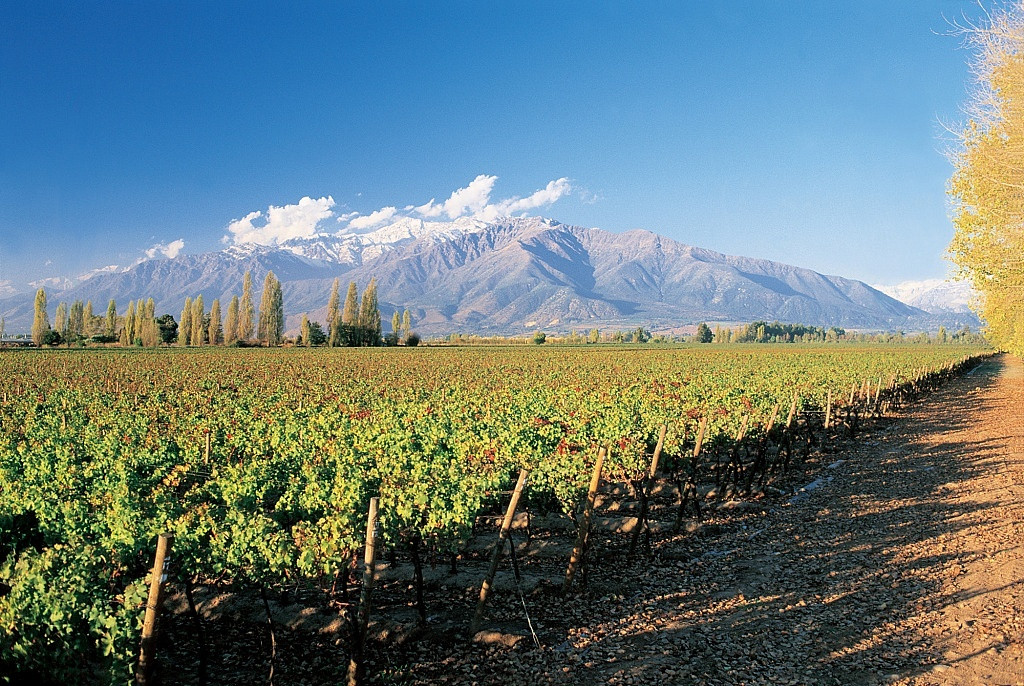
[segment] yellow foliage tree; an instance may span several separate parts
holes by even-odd
[[[975,53],[973,66],[977,79],[968,102],[969,122],[960,135],[960,146],[953,159],[955,169],[949,185],[955,234],[949,252],[962,277],[968,279],[979,293],[976,309],[986,323],[986,333],[992,345],[1019,355],[1024,353],[1024,4],[1012,3],[989,15],[985,24],[964,28],[964,34]]]

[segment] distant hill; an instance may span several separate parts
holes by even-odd
[[[470,218],[441,223],[405,218],[374,231],[346,231],[286,242],[276,247],[242,245],[215,252],[148,260],[122,271],[100,270],[76,285],[59,292],[48,292],[50,302],[91,300],[99,313],[113,297],[122,309],[131,298],[154,297],[158,312],[179,315],[185,297],[202,293],[207,303],[239,293],[244,272],[251,269],[258,290],[267,271],[272,269],[283,283],[286,312],[292,325],[304,312],[322,320],[331,282],[337,275],[344,286],[353,279],[362,287],[375,275],[378,281],[382,313],[389,320],[392,309],[411,309],[418,332],[432,334],[456,331],[505,334],[542,329],[553,331],[575,328],[643,326],[657,328],[707,321],[749,321],[761,319],[866,329],[914,328],[914,321],[928,321],[929,314],[860,282],[766,260],[724,255],[640,230],[618,233],[563,224],[536,216],[484,222]],[[30,328],[32,312],[31,293],[0,299],[0,309],[11,331]]]

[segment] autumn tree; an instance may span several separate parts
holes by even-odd
[[[199,294],[192,303],[192,307],[190,327],[190,343],[194,346],[203,346],[205,338],[204,322],[205,308],[202,294]]]
[[[67,304],[64,302],[60,302],[56,308],[53,328],[60,334],[62,340],[67,340],[68,336],[68,319]]]
[[[32,337],[33,343],[37,346],[41,346],[46,334],[50,329],[49,320],[47,310],[47,299],[44,289],[41,288],[37,290],[34,303],[34,316],[32,330]]]
[[[953,154],[954,172],[948,187],[955,230],[949,253],[959,270],[958,275],[970,281],[980,296],[975,306],[987,325],[986,333],[992,345],[1018,355],[1024,354],[1024,230],[1024,184],[1021,180],[1021,170],[1024,166],[1024,4],[1007,3],[987,15],[984,24],[966,27],[963,32],[968,44],[974,50],[973,69],[976,79],[966,108],[970,118],[959,137],[960,148]]]
[[[192,302],[190,297],[186,297],[179,322],[178,339],[180,345],[186,346],[191,344],[192,334]]]
[[[300,328],[301,344],[307,347],[311,346],[310,337],[311,332],[310,327],[310,322],[307,315],[303,314],[301,319]],[[336,279],[335,283],[337,283]]]

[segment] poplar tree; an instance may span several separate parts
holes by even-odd
[[[223,341],[223,333],[221,313],[221,309],[219,299],[215,299],[211,305],[210,320],[208,331],[208,340],[210,345],[220,345]]]
[[[147,347],[154,347],[158,346],[162,339],[159,326],[155,316],[155,303],[153,298],[148,298],[142,311],[143,317],[142,316],[141,334],[142,344]]]
[[[68,327],[70,336],[76,339],[83,337],[85,328],[85,314],[84,305],[81,300],[75,300],[71,306],[69,313],[69,323]]]
[[[47,308],[47,299],[44,289],[41,288],[37,290],[34,303],[34,317],[32,329],[32,337],[33,343],[37,346],[41,346],[46,332],[50,330]]]
[[[2,317],[0,317],[0,340],[2,340],[4,336],[5,330],[5,319]]]
[[[252,291],[252,281],[251,272],[246,270],[243,281],[243,288],[239,311],[239,317],[237,335],[237,340],[246,341],[250,340],[253,336],[254,324],[253,320],[254,316],[254,307]]]
[[[359,316],[359,328],[361,332],[363,344],[376,346],[380,344],[382,333],[382,326],[378,303],[376,280],[374,276],[367,286],[362,297]]]
[[[141,298],[136,302],[133,329],[134,334],[130,341],[131,345],[140,344],[144,345],[145,329],[145,304]]]
[[[225,344],[230,345],[238,340],[239,312],[239,301],[238,296],[233,296],[230,301],[228,306],[226,323],[224,332]]]
[[[117,316],[116,303],[114,299],[111,299],[108,305],[106,316],[106,324],[105,335],[113,340],[116,337],[117,331]]]
[[[407,339],[411,332],[411,318],[409,310],[405,309],[402,316],[402,338]]]
[[[358,321],[360,308],[358,290],[355,282],[353,280],[349,285],[344,306],[342,317],[342,323],[351,326],[358,326]]]
[[[391,325],[392,325],[392,331],[396,339],[400,336],[401,321],[400,316],[397,309],[393,314]]]
[[[61,335],[61,339],[66,341],[68,334],[68,324],[67,307],[66,303],[62,302],[57,305],[54,322],[54,329]]]
[[[94,314],[93,305],[90,299],[88,300],[85,305],[83,316],[83,335],[89,337],[93,335],[95,331],[95,323],[96,318]]]
[[[300,327],[300,333],[302,344],[308,348],[310,345],[310,336],[311,332],[309,319],[305,313],[302,316]]]
[[[179,345],[186,346],[191,344],[192,316],[192,302],[190,297],[186,297],[180,320],[179,329]]]
[[[190,332],[191,334],[191,344],[195,346],[202,346],[204,342],[204,329],[203,322],[205,311],[202,293],[199,294],[193,302],[192,307]]]
[[[137,334],[135,330],[136,320],[136,305],[134,301],[129,301],[128,309],[125,316],[124,326],[123,330],[127,341],[127,345],[133,345]]]
[[[279,344],[282,336],[284,323],[283,308],[283,300],[280,282],[276,278],[271,270],[265,278],[261,300],[257,336],[262,343],[267,346],[274,346]]]
[[[333,282],[329,298],[327,309],[327,327],[329,332],[332,330],[339,315],[339,307],[340,303],[339,292],[339,278],[336,277]]]

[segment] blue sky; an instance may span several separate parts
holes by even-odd
[[[0,288],[20,288],[41,277],[72,276],[107,264],[126,265],[150,253],[219,249],[230,223],[267,208],[330,197],[333,216],[443,200],[481,175],[496,176],[490,200],[527,196],[562,178],[558,200],[533,211],[561,221],[619,231],[640,227],[721,252],[773,259],[877,283],[944,276],[943,252],[951,234],[944,191],[950,171],[942,122],[958,123],[967,88],[969,56],[944,19],[979,14],[975,0],[751,2],[601,3],[502,2],[470,3],[4,3],[0,9]]]

